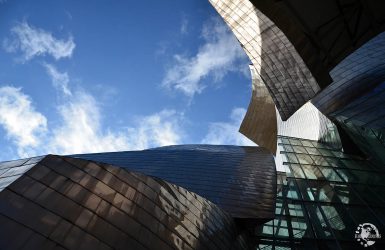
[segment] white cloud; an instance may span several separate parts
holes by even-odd
[[[41,155],[50,153],[59,154],[65,154],[127,150],[138,150],[153,147],[176,144],[180,143],[183,133],[180,124],[184,115],[172,110],[165,110],[146,116],[137,117],[133,122],[131,127],[122,127],[113,131],[103,122],[100,106],[93,96],[83,91],[76,91],[62,99],[62,103],[57,107],[59,119],[49,124],[55,124],[52,128],[47,128],[47,119],[33,107],[30,97],[22,93],[21,89],[7,86],[0,88],[0,124],[16,147],[19,157],[30,157],[34,155]]]
[[[240,68],[238,64],[241,60],[246,58],[244,53],[239,44],[233,35],[223,23],[218,19],[214,19],[207,23],[206,23],[202,30],[202,36],[204,40],[204,44],[199,47],[197,54],[191,57],[187,57],[179,54],[173,56],[174,62],[172,66],[167,71],[162,83],[163,86],[169,88],[177,90],[182,92],[188,96],[191,97],[200,92],[207,86],[202,83],[203,79],[209,76],[213,76],[213,81],[216,82],[223,78],[229,71],[238,71]]]
[[[231,145],[250,146],[255,146],[257,145],[237,131],[241,123],[246,112],[245,108],[234,108],[231,113],[230,120],[229,122],[214,122],[210,124],[208,133],[205,137],[200,143],[207,144]]]
[[[14,52],[21,51],[23,54],[23,60],[27,61],[31,59],[36,56],[43,55],[51,55],[57,60],[62,58],[71,57],[76,45],[75,44],[71,35],[65,40],[55,38],[51,33],[42,29],[34,27],[30,25],[24,21],[14,26],[11,30],[13,37],[12,39],[4,39],[3,44],[4,49],[8,52]]]
[[[58,126],[52,129],[52,135],[48,145],[48,151],[59,154],[64,154],[86,152],[111,151],[123,149],[126,143],[124,139],[117,134],[102,131],[100,113],[98,105],[92,96],[81,91],[79,92],[59,106],[58,109],[61,120]]]
[[[173,145],[181,143],[181,141],[183,134],[180,124],[183,118],[183,114],[178,113],[174,110],[169,110],[165,109],[158,113],[153,114],[148,116],[141,117],[136,121],[137,126],[128,129],[129,135],[129,140],[131,144],[135,145],[135,149],[144,149],[157,146]]]
[[[138,118],[133,127],[125,128],[121,128],[117,131],[104,130],[98,103],[92,96],[84,92],[77,92],[72,99],[59,107],[59,112],[62,119],[61,125],[52,130],[53,137],[49,144],[49,151],[61,154],[81,153],[90,152],[100,152],[126,150],[137,150],[151,147],[168,145],[178,143],[180,140],[177,112],[165,110],[151,115]]]
[[[19,157],[25,157],[26,152],[32,148],[37,147],[41,144],[41,136],[47,131],[47,120],[45,116],[35,110],[30,98],[26,95],[22,93],[21,89],[9,86],[0,87],[0,124],[5,130],[8,138],[12,140],[17,145]]]
[[[66,95],[72,95],[68,85],[69,85],[69,77],[67,72],[62,73],[57,70],[53,65],[49,64],[44,64],[45,67],[48,73],[52,80],[52,82],[55,88],[59,90]]]

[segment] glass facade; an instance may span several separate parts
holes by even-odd
[[[383,108],[385,104],[385,83],[383,83],[378,86],[368,93],[358,98],[345,107],[331,114],[342,128],[346,131],[354,143],[369,157],[376,161],[380,165],[384,166],[385,162],[385,109]]]
[[[278,136],[278,147],[283,159],[286,172],[279,172],[277,180],[277,192],[276,215],[275,219],[256,229],[255,236],[258,240],[257,249],[359,249],[363,248],[355,238],[355,232],[360,223],[370,223],[375,225],[380,232],[385,232],[385,173],[382,168],[371,162],[357,157],[345,154],[320,142],[289,137]],[[379,239],[373,246],[377,249],[383,249],[385,245],[384,239]]]

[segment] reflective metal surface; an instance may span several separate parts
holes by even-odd
[[[222,17],[234,33],[249,57],[257,73],[263,81],[271,95],[283,120],[287,120],[292,114],[314,96],[320,89],[316,81],[303,60],[285,34],[263,13],[253,6],[251,2],[247,0],[210,0],[210,2]]]
[[[380,84],[385,82],[385,65],[384,61],[385,55],[385,32],[373,38],[342,61],[336,67],[331,70],[330,74],[333,79],[333,83],[326,88],[311,101],[323,114],[331,115],[334,111],[346,117],[353,117],[352,112],[359,113],[362,108],[365,108],[365,104],[354,109],[345,110],[346,106],[353,102],[361,96],[372,91]],[[373,117],[367,117],[370,119],[366,119],[366,123],[370,123]],[[378,112],[383,111],[383,109],[379,109]],[[379,113],[377,117],[382,117]],[[378,108],[383,105],[377,105]],[[365,119],[364,115],[361,119]]]
[[[277,143],[276,139],[277,133],[277,121],[276,114],[275,105],[267,89],[259,75],[257,73],[253,65],[250,65],[250,69],[252,80],[252,95],[250,103],[244,118],[240,127],[239,132],[240,132],[258,145],[269,149],[272,154],[276,154],[276,149]]]
[[[348,103],[352,96],[358,95],[384,80],[383,59],[384,43],[372,46],[372,39],[385,30],[385,2],[378,0],[363,1],[355,0],[344,2],[339,0],[317,1],[310,2],[306,0],[294,1],[250,0],[209,0],[235,34],[270,93],[284,122],[308,101],[315,97],[314,103],[323,113],[327,114]],[[371,49],[367,52],[355,53],[363,45]],[[315,95],[328,86],[330,86],[318,96]],[[339,86],[331,87],[330,84]]]
[[[0,162],[0,192],[5,188],[15,181],[26,172],[30,169],[35,166],[36,162],[40,161],[43,157],[35,157],[33,158],[16,160],[14,161]]]
[[[346,57],[374,37],[385,30],[385,2],[381,0],[351,0],[347,1],[337,0],[310,1],[308,0],[288,0],[284,1],[266,0],[251,0],[254,6],[261,11],[274,22],[277,26],[288,38],[305,62],[320,86],[325,87],[332,82],[327,73],[332,69]]]
[[[211,202],[185,189],[165,181],[121,168],[105,164],[98,164],[85,160],[56,156],[47,156],[0,193],[0,249],[240,249],[245,247],[232,218]]]
[[[249,219],[256,222],[264,221],[274,218],[275,199],[276,171],[273,157],[266,149],[259,147],[220,146],[210,145],[180,145],[140,151],[133,151],[75,155],[73,157],[107,163],[125,168],[131,171],[137,171],[147,175],[157,177],[196,193],[217,205],[222,209],[230,213],[232,217],[240,219]]]

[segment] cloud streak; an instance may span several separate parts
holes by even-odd
[[[66,39],[58,39],[54,37],[51,33],[42,29],[30,25],[25,21],[24,21],[14,26],[11,30],[12,38],[3,40],[3,47],[6,51],[12,53],[21,52],[23,61],[27,61],[37,56],[42,56],[49,55],[53,57],[57,60],[63,58],[67,58],[71,57],[75,48],[75,44],[72,36],[70,36]]]
[[[69,78],[68,73],[64,72],[64,73],[59,72],[53,65],[49,64],[44,64],[44,68],[45,67],[48,74],[50,76],[54,87],[60,91],[65,95],[70,96],[72,95],[72,93],[69,88],[69,83],[70,79]]]
[[[68,154],[92,152],[99,152],[129,150],[139,150],[151,147],[170,145],[181,143],[183,132],[180,125],[184,115],[173,110],[164,110],[145,116],[137,116],[129,127],[121,127],[113,130],[104,123],[100,105],[94,97],[83,90],[71,91],[67,88],[63,88],[63,82],[68,87],[70,80],[66,72],[59,72],[52,66],[47,66],[47,71],[50,75],[54,86],[59,90],[63,97],[57,107],[58,120],[55,120],[54,127],[48,127],[47,118],[36,110],[30,97],[22,92],[20,88],[6,86],[0,88],[0,125],[5,131],[8,137],[15,146],[19,157],[30,157],[34,155],[51,153],[58,154]]]
[[[197,53],[191,57],[187,57],[176,53],[173,57],[173,64],[167,70],[164,78],[162,82],[163,87],[179,91],[190,97],[191,97],[202,92],[207,86],[202,80],[212,75],[214,83],[220,80],[228,73],[232,71],[239,71],[239,66],[238,65],[242,60],[246,60],[246,57],[238,42],[221,20],[217,19],[212,19],[203,26],[202,33],[202,37],[204,41],[203,45],[200,46]]]
[[[164,110],[157,113],[146,116],[138,117],[132,127],[123,128],[113,131],[109,129],[104,129],[100,108],[94,97],[82,91],[75,93],[70,100],[62,104],[59,108],[59,113],[62,120],[59,126],[52,130],[52,138],[48,144],[48,151],[63,154],[128,150],[138,150],[152,147],[176,144],[180,142],[180,129],[178,123],[179,119],[177,113],[172,110]]]
[[[35,110],[30,97],[22,93],[21,89],[10,86],[5,86],[0,88],[0,125],[5,129],[7,136],[17,147],[19,156],[24,157],[28,149],[38,147],[42,142],[41,138],[47,130],[47,120],[45,116]]]
[[[210,124],[208,132],[204,139],[200,142],[204,144],[229,145],[252,146],[257,146],[253,142],[238,132],[241,122],[246,112],[245,108],[234,108],[231,113],[230,118],[228,122],[214,122]]]

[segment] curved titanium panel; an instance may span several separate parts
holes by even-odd
[[[272,154],[276,154],[277,136],[277,121],[276,114],[275,105],[266,87],[259,76],[255,70],[254,66],[250,65],[250,69],[252,80],[252,97],[247,111],[240,127],[239,132],[240,132],[258,145],[269,149]]]
[[[187,190],[159,179],[128,171],[122,168],[104,164],[96,164],[85,160],[56,156],[48,156],[0,193],[0,230],[3,234],[0,238],[0,249],[145,249],[239,249],[245,246],[241,244],[233,219],[211,202]],[[13,237],[3,237],[8,235]]]
[[[74,157],[106,163],[126,168],[131,171],[137,171],[150,176],[154,176],[175,184],[195,193],[209,200],[236,218],[249,218],[258,221],[265,221],[273,218],[275,206],[276,184],[276,174],[273,156],[266,149],[259,147],[249,147],[202,145],[180,145],[140,151],[133,151],[74,155]]]
[[[226,0],[210,0],[211,3],[222,17],[234,33],[249,57],[257,72],[269,91],[283,120],[287,120],[292,114],[314,96],[320,89],[312,74],[294,47],[281,30],[267,17],[261,12],[253,6],[251,2],[247,0],[238,0],[234,1]]]
[[[23,159],[11,161],[1,162],[0,165],[0,192],[19,178],[26,172],[30,169],[35,166],[38,161],[39,161],[44,157],[32,157],[34,158]]]
[[[351,109],[344,109],[345,106],[357,99],[361,96],[372,91],[377,86],[385,81],[385,64],[384,60],[385,56],[385,32],[372,39],[346,58],[340,63],[330,72],[334,82],[326,88],[311,101],[322,113],[329,115],[334,112],[338,113],[338,116],[345,116],[347,119],[356,115],[351,113]],[[371,123],[372,116],[368,116],[369,119],[366,119],[366,123]],[[356,109],[356,113],[360,113],[360,109]],[[366,117],[361,115],[361,119]],[[336,117],[334,114],[332,117]]]
[[[324,0],[320,1],[298,0],[287,0],[283,1],[269,0],[250,0],[256,8],[257,8],[270,18],[288,38],[308,66],[320,86],[325,87],[332,82],[327,73],[350,54],[369,40],[385,30],[385,2],[381,0],[351,0],[347,1],[337,0]]]

